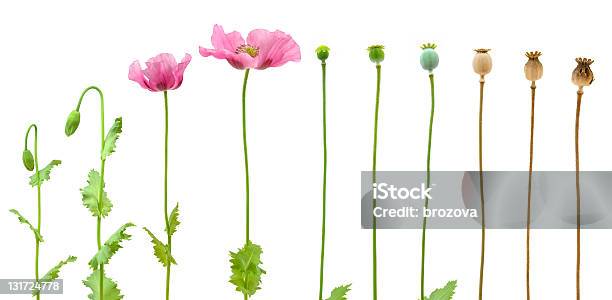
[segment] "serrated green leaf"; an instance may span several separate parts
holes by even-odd
[[[457,285],[457,280],[452,280],[454,281],[449,281],[443,288],[434,290],[431,294],[426,300],[451,300],[455,292],[455,289]]]
[[[181,224],[178,218],[179,218],[179,215],[178,202],[175,207],[172,211],[169,217],[169,221],[170,235],[172,236],[177,230],[178,225],[180,225]]]
[[[42,169],[39,170],[39,172],[34,174],[30,176],[30,180],[29,184],[34,187],[35,186],[37,186],[39,182],[39,177],[41,185],[45,180],[49,180],[50,178],[50,173],[53,168],[61,164],[61,160],[52,160],[49,164]],[[38,174],[39,176],[36,175]]]
[[[163,243],[157,238],[155,236],[152,232],[145,227],[142,227],[151,238],[151,241],[153,245],[154,253],[160,263],[165,267],[171,264],[177,264],[175,260],[171,254],[167,245]]]
[[[230,259],[232,275],[231,276],[229,282],[236,286],[236,290],[246,295],[250,296],[254,295],[256,291],[260,289],[261,279],[262,274],[267,273],[261,267],[262,262],[261,261],[262,248],[254,243],[248,242],[244,247],[235,252],[230,252]]]
[[[33,233],[35,237],[36,240],[40,242],[44,242],[43,238],[39,231],[24,217],[16,210],[14,209],[10,209],[9,211],[17,216],[19,222],[23,224],[26,224]]]
[[[127,228],[131,227],[136,225],[130,223],[126,223],[119,228],[116,232],[112,234],[104,244],[89,262],[90,267],[96,271],[100,265],[107,264],[114,254],[122,247],[120,243],[131,238],[131,236],[125,232]]]
[[[347,294],[350,290],[351,284],[347,284],[349,285],[342,285],[337,287],[332,290],[331,295],[330,297],[325,300],[347,300]]]
[[[88,174],[88,185],[81,189],[82,199],[83,205],[89,209],[93,216],[98,217],[106,217],[109,213],[113,206],[105,191],[102,189],[102,200],[99,207],[99,194],[100,188],[104,189],[104,183],[101,187],[101,181],[100,174],[95,170],[91,170]]]
[[[119,117],[115,119],[114,123],[111,128],[110,128],[104,141],[104,145],[101,154],[102,159],[104,160],[114,152],[116,147],[116,143],[119,138],[120,133],[122,133],[122,119],[123,118]]]
[[[117,286],[116,282],[104,275],[103,282],[103,300],[120,300],[124,298]],[[83,281],[84,285],[91,289],[91,293],[87,296],[91,300],[100,300],[100,282],[101,280],[99,271],[94,271],[87,279]]]
[[[59,273],[62,267],[67,264],[72,262],[76,262],[77,258],[73,256],[69,256],[67,259],[60,261],[57,265],[52,268],[41,278],[40,278],[39,282],[49,282],[53,281],[59,277]],[[39,292],[39,290],[34,290],[32,293],[33,296],[36,296]]]

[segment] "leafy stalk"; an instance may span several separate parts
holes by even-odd
[[[102,300],[118,300],[123,298],[115,282],[105,275],[105,266],[120,247],[121,241],[127,240],[131,237],[124,233],[126,229],[134,225],[129,222],[124,225],[103,244],[101,237],[102,218],[107,217],[113,206],[104,190],[105,184],[105,175],[106,159],[116,150],[116,143],[122,131],[122,117],[116,118],[107,134],[105,130],[104,95],[100,88],[91,85],[82,91],[76,108],[69,116],[66,125],[66,133],[69,137],[77,130],[80,120],[80,107],[85,96],[90,91],[97,91],[100,101],[100,172],[92,169],[88,175],[88,184],[81,191],[83,204],[96,218],[96,237],[98,253],[90,260],[89,264],[93,272],[87,279],[83,281],[84,285],[90,288],[93,293],[89,295],[89,299]]]
[[[15,215],[20,223],[27,225],[34,235],[35,243],[34,272],[35,276],[35,280],[38,284],[42,281],[50,281],[58,279],[60,268],[64,265],[77,259],[71,256],[65,261],[57,265],[41,278],[39,272],[40,247],[40,243],[44,241],[41,233],[42,219],[42,201],[41,186],[44,181],[50,180],[50,174],[53,167],[62,163],[58,160],[53,160],[44,169],[39,169],[38,148],[38,128],[36,124],[31,124],[26,131],[23,154],[22,158],[25,168],[30,171],[34,170],[34,174],[30,176],[29,184],[37,189],[37,218],[36,227],[33,226],[31,222],[15,209],[8,210]],[[28,147],[28,141],[29,135],[32,129],[34,129],[34,152],[33,156]],[[38,300],[40,300],[40,290],[34,289],[32,294]]]

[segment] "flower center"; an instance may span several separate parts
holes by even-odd
[[[235,52],[236,54],[245,53],[252,57],[252,58],[256,57],[259,53],[259,48],[251,45],[245,44],[241,45],[235,50]]]

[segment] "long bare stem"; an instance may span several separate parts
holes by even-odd
[[[484,270],[485,248],[485,207],[484,184],[482,150],[482,142],[483,132],[482,127],[483,106],[484,84],[485,83],[484,76],[481,76],[480,83],[480,98],[479,121],[479,170],[480,192],[481,216],[481,251],[479,285],[479,300],[482,300],[483,288]]]
[[[531,209],[532,187],[532,175],[533,157],[534,135],[534,125],[535,103],[535,98],[536,86],[535,81],[532,81],[531,88],[531,115],[530,138],[529,163],[528,195],[527,200],[527,210],[526,245],[526,292],[527,300],[530,300],[530,241],[531,219]]]
[[[583,93],[582,87],[580,87],[577,93],[577,104],[576,108],[575,129],[575,158],[576,170],[575,174],[576,188],[576,222],[576,244],[577,248],[576,257],[576,299],[580,300],[580,266],[581,256],[580,252],[581,248],[581,239],[580,235],[581,227],[581,209],[580,186],[580,178],[579,171],[580,173],[579,162],[579,123],[581,102]]]

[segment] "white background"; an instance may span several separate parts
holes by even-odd
[[[337,284],[353,282],[350,299],[371,299],[371,231],[359,229],[360,171],[370,169],[375,81],[375,67],[367,58],[366,46],[377,42],[386,45],[382,84],[378,162],[379,170],[424,170],[430,93],[426,73],[418,63],[421,42],[437,42],[441,65],[436,69],[437,101],[432,158],[432,170],[473,170],[477,168],[478,78],[470,67],[474,48],[492,48],[493,72],[486,77],[484,128],[484,165],[486,170],[526,170],[528,163],[530,88],[523,74],[526,50],[542,50],[545,75],[538,83],[534,169],[539,170],[573,170],[573,134],[576,88],[570,81],[576,55],[594,58],[595,83],[585,89],[581,123],[581,163],[583,170],[608,170],[612,167],[610,133],[612,45],[607,36],[610,25],[609,6],[593,1],[504,1],[421,1],[417,3],[372,1],[313,1],[290,3],[286,1],[148,1],[95,4],[63,1],[14,1],[0,5],[1,70],[0,225],[2,232],[0,279],[33,277],[34,242],[30,232],[7,211],[14,207],[34,220],[36,194],[20,161],[25,129],[31,121],[40,125],[40,165],[56,158],[64,161],[43,186],[43,235],[46,241],[41,248],[41,274],[68,254],[79,256],[79,262],[64,267],[65,296],[48,296],[44,298],[85,299],[88,291],[80,282],[90,273],[86,263],[95,252],[95,220],[81,204],[79,188],[84,187],[88,170],[99,166],[99,105],[94,93],[84,100],[80,130],[69,139],[64,136],[64,120],[87,85],[99,85],[106,94],[107,129],[115,116],[124,116],[124,130],[116,153],[107,161],[107,191],[115,207],[103,224],[103,240],[127,220],[149,228],[163,237],[162,191],[163,173],[163,94],[146,91],[127,79],[128,65],[135,59],[143,61],[161,52],[171,52],[180,59],[186,51],[194,55],[181,88],[170,92],[170,202],[180,201],[182,224],[174,239],[173,299],[242,299],[229,282],[228,251],[241,247],[244,237],[244,187],[240,114],[240,96],[243,73],[230,67],[226,62],[199,56],[197,46],[209,46],[214,23],[246,34],[253,28],[280,29],[291,34],[302,48],[302,62],[251,73],[247,98],[252,202],[252,239],[264,247],[264,287],[252,299],[313,299],[317,298],[320,237],[320,198],[322,169],[320,67],[313,50],[323,42],[332,48],[328,64],[329,212],[325,295]],[[437,230],[428,233],[426,289],[430,291],[451,279],[459,280],[455,300],[477,298],[480,231]],[[575,231],[544,230],[532,232],[532,299],[574,299]],[[419,293],[420,232],[415,230],[379,231],[379,299],[416,299]],[[488,231],[484,298],[500,300],[524,299],[524,230]],[[140,228],[132,229],[133,237],[106,267],[128,299],[163,299],[164,271],[154,258],[148,238]],[[583,231],[582,299],[596,299],[607,296],[610,265],[610,231]],[[30,296],[0,295],[0,299],[26,299]]]

